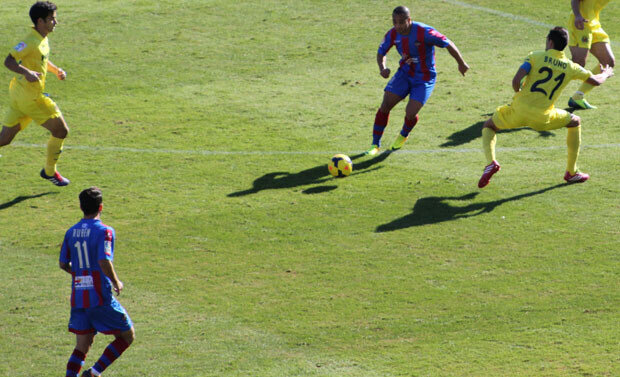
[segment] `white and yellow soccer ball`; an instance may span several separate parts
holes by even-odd
[[[345,177],[350,175],[353,169],[353,164],[351,159],[347,155],[341,154],[336,154],[330,159],[328,166],[329,171],[332,176],[340,178]]]

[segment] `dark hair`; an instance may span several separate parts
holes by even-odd
[[[35,26],[37,25],[37,20],[40,18],[44,19],[57,10],[57,6],[53,3],[48,1],[37,1],[30,9],[29,14],[31,19]]]
[[[404,6],[399,6],[394,9],[392,14],[395,15],[401,16],[410,17],[410,12],[408,8]]]
[[[90,215],[97,214],[102,203],[102,194],[101,190],[97,187],[94,186],[89,188],[82,191],[79,195],[80,207],[85,215]]]
[[[547,38],[553,42],[554,49],[561,51],[563,51],[568,43],[569,37],[568,31],[564,27],[557,26],[549,31]]]

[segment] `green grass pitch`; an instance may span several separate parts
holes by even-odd
[[[484,191],[475,186],[485,164],[480,141],[480,124],[500,105],[511,101],[511,79],[529,51],[543,48],[548,25],[565,25],[570,11],[570,1],[418,0],[408,3],[414,19],[432,25],[456,43],[472,70],[463,78],[446,50],[436,50],[438,84],[407,144],[397,153],[370,158],[357,156],[370,145],[372,124],[386,81],[377,74],[375,50],[391,24],[390,12],[398,3],[340,0],[160,0],[57,0],[59,25],[50,38],[51,60],[69,73],[65,83],[49,77],[47,89],[62,109],[71,130],[58,170],[73,181],[67,188],[57,188],[39,178],[48,133],[33,123],[0,153],[0,376],[62,376],[75,339],[66,329],[69,312],[70,278],[58,268],[58,253],[65,230],[81,218],[76,195],[91,184],[104,191],[103,221],[117,230],[115,267],[126,287],[119,299],[134,320],[137,337],[130,349],[106,371],[105,376],[380,376],[616,376],[620,375],[619,277],[620,141],[619,79],[615,76],[588,97],[600,109],[578,113],[584,121],[579,166],[593,177],[585,184],[564,186],[566,130],[542,134],[527,130],[499,134],[497,147],[502,169]],[[29,1],[2,0],[0,43],[6,54],[27,30]],[[344,179],[332,179],[325,165],[336,152],[354,157],[354,174]],[[620,5],[612,1],[603,12],[602,21],[618,55]],[[394,108],[383,142],[389,146],[403,123],[404,105]],[[85,364],[92,365],[111,338],[98,336]],[[7,107],[9,71],[1,68],[0,110]],[[556,104],[562,108],[578,84],[570,84]],[[398,54],[391,50],[387,63],[394,73]]]

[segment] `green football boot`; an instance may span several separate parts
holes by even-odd
[[[399,134],[395,141],[393,143],[390,149],[393,151],[395,151],[401,149],[407,140],[408,138],[403,136]]]
[[[568,106],[572,108],[585,110],[590,109],[596,109],[597,107],[590,104],[584,98],[580,100],[576,100],[571,97],[568,102]]]
[[[373,144],[368,150],[364,152],[364,155],[372,156],[376,155],[379,151],[380,149],[378,145]]]

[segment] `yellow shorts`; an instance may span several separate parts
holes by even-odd
[[[598,28],[593,30],[589,29],[586,25],[583,30],[579,30],[574,27],[569,28],[570,35],[569,40],[569,47],[576,47],[585,48],[589,50],[593,44],[602,42],[606,43],[610,43],[610,39],[608,35],[602,28]]]
[[[508,129],[524,127],[528,127],[538,131],[546,131],[558,129],[567,126],[571,120],[571,113],[561,109],[554,108],[547,113],[536,113],[516,110],[512,105],[504,105],[497,108],[492,117],[494,123],[498,129]]]
[[[50,98],[42,93],[35,97],[27,96],[15,96],[11,95],[10,104],[4,120],[4,125],[8,127],[13,127],[19,125],[22,130],[33,120],[40,125],[50,119],[62,116],[61,112],[55,102]]]

